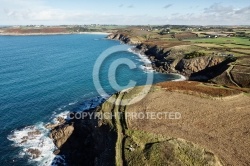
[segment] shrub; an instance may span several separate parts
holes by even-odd
[[[193,52],[186,54],[184,58],[186,59],[190,59],[203,56],[207,55],[203,52],[193,51]]]

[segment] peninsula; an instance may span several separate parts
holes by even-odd
[[[134,105],[124,106],[118,103],[126,99],[134,98],[143,86],[126,91],[118,92],[112,96],[115,100],[108,100],[96,108],[86,112],[103,114],[108,113],[112,115],[112,119],[93,119],[89,117],[80,120],[75,119],[52,125],[51,130],[51,137],[58,149],[55,153],[65,155],[69,164],[74,165],[80,164],[95,165],[190,165],[209,165],[213,166],[230,165],[249,165],[249,138],[250,118],[249,114],[250,88],[249,44],[248,39],[235,36],[225,36],[218,38],[206,38],[203,33],[196,34],[192,32],[183,32],[172,34],[161,34],[162,31],[149,31],[141,28],[137,29],[133,27],[128,29],[120,29],[106,38],[117,40],[125,43],[135,45],[135,49],[141,53],[147,55],[152,62],[154,68],[157,72],[168,73],[176,73],[184,75],[189,81],[169,82],[164,82],[154,85],[144,99]],[[169,112],[173,114],[164,119],[144,118],[128,118],[127,113],[142,112],[146,114],[152,112]],[[176,111],[181,116],[173,121]],[[225,31],[222,35],[229,34]]]

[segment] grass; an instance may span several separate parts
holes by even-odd
[[[246,45],[242,45],[232,44],[222,44],[219,46],[230,48],[235,48],[246,49],[250,49],[250,46]]]
[[[132,165],[130,166],[136,165],[140,166],[149,165],[157,165],[161,166],[170,165],[172,166],[177,165],[184,165],[188,166],[197,165],[215,165],[219,163],[219,161],[213,153],[206,151],[202,148],[190,142],[180,139],[172,138],[168,138],[161,135],[147,132],[138,130],[127,130],[126,134],[127,134],[125,145],[126,149],[125,150],[126,161],[126,165]],[[134,150],[128,150],[133,146]]]
[[[213,153],[208,151],[197,145],[182,139],[169,137],[163,134],[165,133],[159,134],[152,133],[155,131],[147,131],[140,130],[127,126],[125,121],[129,121],[129,119],[122,120],[117,118],[119,116],[113,116],[117,117],[111,121],[117,133],[116,152],[116,165],[126,165],[130,166],[136,165],[140,166],[149,165],[185,165],[189,166],[196,165],[220,165],[217,157]],[[213,94],[232,94],[228,92],[242,92],[236,88],[225,87],[217,85],[205,84],[197,82],[186,81],[184,82],[167,82],[161,86],[169,89],[170,90],[177,90],[212,93]],[[124,112],[128,111],[129,106],[125,107],[119,106],[117,105],[112,107],[112,103],[105,102],[102,107],[104,112],[111,112],[116,115],[119,112],[117,111]],[[122,92],[116,95],[117,99],[127,99],[132,96],[136,96],[141,90],[142,87],[138,87],[133,90],[126,92]],[[159,86],[154,86],[150,91],[159,91]],[[120,100],[115,100],[116,104],[120,104],[117,102]]]
[[[223,48],[223,46],[217,44],[203,43],[197,43],[199,44],[195,44],[195,46],[203,47],[212,48]]]
[[[250,54],[250,50],[246,50],[238,49],[232,49],[234,50],[230,50],[232,51],[241,53],[246,54]]]
[[[190,41],[196,43],[205,43],[220,44],[233,44],[237,45],[250,46],[250,42],[249,38],[234,37],[228,38],[218,37],[220,38],[210,38],[194,39],[190,39],[185,41]]]
[[[207,55],[203,52],[193,51],[193,52],[186,54],[184,58],[186,59],[190,59],[198,57],[201,57]]]

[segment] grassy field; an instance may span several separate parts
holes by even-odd
[[[228,48],[235,48],[246,49],[250,49],[250,46],[246,45],[230,44],[220,44],[220,46]]]
[[[191,52],[196,51],[204,53],[207,55],[219,55],[217,56],[232,54],[237,57],[246,56],[250,54],[249,49],[250,51],[250,39],[247,37],[229,37],[209,38],[205,38],[199,37],[207,33],[215,33],[212,31],[193,32],[186,31],[182,31],[179,29],[171,29],[171,33],[167,34],[159,34],[160,30],[156,30],[150,31],[146,30],[142,30],[135,27],[131,27],[126,29],[119,29],[118,32],[123,34],[129,36],[132,41],[138,41],[145,44],[153,46],[157,45],[157,46],[166,50],[170,50],[174,51],[176,47],[180,47],[190,45],[188,46],[192,46],[188,49],[183,50],[177,49],[176,53],[180,52],[184,54],[183,55]],[[192,35],[193,33],[198,34],[199,38]],[[228,32],[223,32],[226,34]]]
[[[210,38],[194,39],[190,39],[186,41],[190,41],[196,43],[204,43],[219,44],[233,44],[238,45],[249,46],[250,48],[250,39],[248,38],[232,37],[230,38]]]
[[[241,53],[245,53],[250,54],[250,50],[246,50],[238,49],[233,49],[232,51]]]

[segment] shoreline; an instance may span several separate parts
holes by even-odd
[[[146,69],[144,70],[152,71],[158,73],[152,66],[152,63],[153,63],[147,55],[143,52],[137,48],[136,47],[136,46],[126,43],[123,44],[127,44],[131,46],[132,46],[132,47],[128,49],[128,52],[130,52],[136,55],[141,59],[145,66],[147,63],[151,64],[151,66],[149,68],[148,70],[147,68],[148,67],[144,66],[145,68],[142,70]],[[184,81],[188,80],[185,76],[178,73],[161,73],[164,74],[169,74],[181,77],[173,80],[170,81]],[[111,39],[109,40],[113,40],[115,39]],[[144,61],[146,60],[149,62]]]
[[[73,33],[69,32],[63,32],[61,33],[0,33],[0,36],[42,36],[57,35],[65,35],[80,34],[88,34],[103,35],[108,35],[113,33],[103,32],[71,32]]]
[[[108,35],[113,33],[103,32],[80,32],[77,34],[90,34],[103,35]]]
[[[186,81],[187,79],[185,76],[177,73],[168,73],[170,74],[179,76],[181,78],[179,78],[171,81]]]

